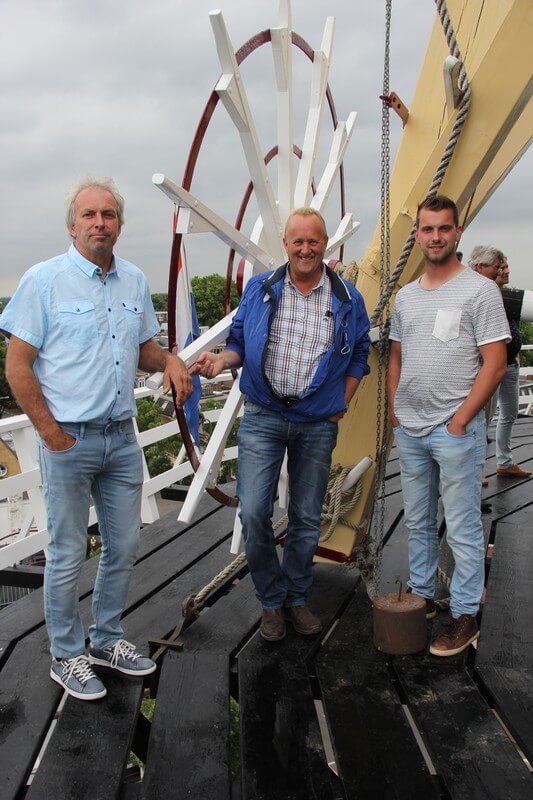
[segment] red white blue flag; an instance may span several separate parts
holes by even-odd
[[[185,251],[182,243],[178,261],[178,272],[176,288],[175,322],[176,338],[176,348],[178,352],[182,350],[200,335],[194,300],[188,275]],[[199,375],[193,377],[193,393],[183,406],[183,410],[186,418],[191,437],[199,448],[200,443],[199,432],[199,402],[202,393]]]

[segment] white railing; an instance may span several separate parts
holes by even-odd
[[[48,544],[48,533],[46,527],[46,515],[37,456],[37,447],[33,425],[25,414],[0,420],[0,436],[11,435],[21,470],[20,474],[0,480],[0,502],[11,497],[27,493],[29,499],[20,529],[14,534],[4,533],[0,542],[0,569],[13,566],[22,560],[45,550]],[[143,450],[143,461],[144,479],[141,514],[142,521],[149,524],[160,517],[155,495],[163,488],[176,483],[193,474],[192,466],[181,451],[172,468],[157,476],[150,477]],[[135,425],[138,442],[142,448],[180,433],[176,419],[140,433]],[[144,387],[135,390],[135,399],[157,395],[159,391]],[[236,459],[237,447],[224,449],[222,461]],[[220,412],[216,410],[203,413],[206,418],[215,421]],[[96,522],[95,509],[91,506],[89,516],[89,526]]]

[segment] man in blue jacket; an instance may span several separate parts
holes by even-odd
[[[312,582],[312,563],[320,532],[320,515],[337,434],[337,424],[346,411],[362,377],[368,373],[369,323],[361,295],[322,262],[328,239],[325,222],[316,209],[300,208],[291,213],[285,231],[284,243],[289,262],[273,272],[253,277],[249,282],[231,327],[225,351],[219,354],[202,353],[193,369],[206,377],[213,377],[226,369],[243,366],[239,387],[245,396],[245,411],[238,433],[239,460],[237,489],[248,565],[263,610],[260,634],[270,642],[285,637],[285,613],[300,634],[316,634],[322,625],[306,606],[306,596]],[[286,451],[288,459],[289,491],[288,524],[282,563],[278,559],[271,521],[279,474]]]

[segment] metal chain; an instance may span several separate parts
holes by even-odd
[[[377,448],[374,502],[376,507],[374,531],[361,555],[361,570],[367,581],[369,596],[374,597],[379,586],[383,549],[385,505],[385,475],[387,450],[386,397],[383,403],[383,377],[388,355],[388,304],[398,280],[408,260],[415,241],[415,226],[411,230],[394,271],[390,275],[390,233],[389,184],[389,109],[384,100],[382,115],[381,231],[380,266],[380,300],[371,317],[371,325],[380,324],[378,364],[377,415],[377,431],[376,436]],[[457,116],[449,139],[426,196],[436,195],[452,157],[470,107],[471,92],[463,62],[447,9],[445,0],[435,0],[445,37],[451,54],[461,62],[458,81],[461,94]],[[384,68],[383,96],[387,97],[389,93],[389,72],[390,0],[386,1],[386,38]]]
[[[378,593],[382,558],[382,543],[385,530],[385,474],[387,458],[387,399],[384,385],[388,353],[388,312],[381,314],[378,347],[377,405],[376,426],[376,467],[374,483],[374,532],[369,541],[369,546],[373,552],[367,554],[373,561],[373,569],[371,569],[367,588],[372,599]],[[384,297],[390,278],[390,107],[384,98],[382,102],[381,167],[381,218],[380,241],[380,297]],[[392,0],[385,0],[385,41],[382,97],[389,97],[390,42],[391,14]]]
[[[466,72],[447,9],[445,0],[435,0],[445,37],[451,54],[461,62],[458,81],[461,94],[457,116],[450,137],[442,155],[440,162],[426,196],[437,194],[453,154],[470,108],[471,92]],[[371,326],[375,326],[380,319],[383,311],[391,297],[398,280],[410,256],[414,243],[415,228],[413,226],[396,266],[389,280],[388,285],[370,319]]]

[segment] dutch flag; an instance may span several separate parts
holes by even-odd
[[[176,349],[178,353],[200,335],[195,305],[188,274],[185,251],[182,245],[178,260],[178,271],[176,289],[176,317],[175,321],[176,339]],[[193,393],[184,405],[183,409],[191,436],[198,448],[200,444],[199,431],[199,401],[202,393],[200,379],[196,374],[193,378]]]

